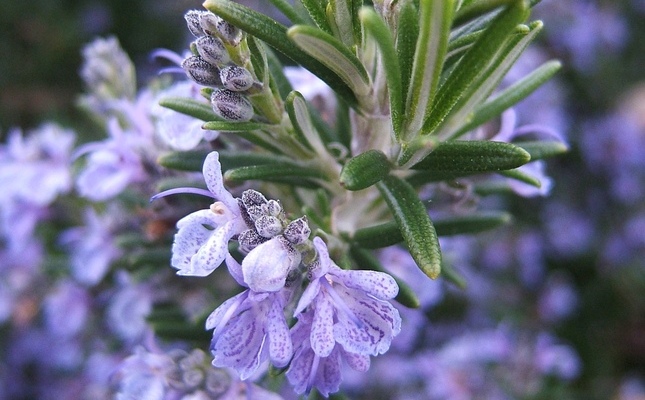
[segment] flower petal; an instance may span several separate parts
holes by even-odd
[[[266,332],[265,327],[266,318],[263,314],[262,307],[253,307],[245,310],[231,318],[220,335],[211,342],[211,351],[214,357],[213,361],[213,365],[217,367],[230,367],[236,370],[240,375],[240,379],[245,380],[255,372],[262,361],[261,357]]]
[[[353,353],[348,352],[341,348],[341,353],[346,363],[353,369],[359,372],[366,372],[369,368],[371,363],[369,355],[364,355]]]
[[[389,275],[383,272],[359,270],[343,270],[339,268],[333,268],[329,273],[341,277],[343,283],[348,287],[360,290],[379,299],[384,300],[392,299],[398,294],[399,288],[395,280]]]
[[[226,257],[228,253],[228,243],[232,237],[236,233],[234,229],[234,221],[229,221],[224,225],[216,229],[212,233],[207,241],[191,259],[190,269],[179,271],[178,275],[206,276],[219,267]]]
[[[278,236],[270,240],[261,244],[255,248],[246,256],[242,262],[242,269],[244,280],[250,289],[257,292],[275,292],[280,290],[284,287],[288,273],[299,265],[301,256],[282,236]]]
[[[294,316],[300,318],[301,314],[305,309],[316,297],[320,291],[320,279],[316,279],[311,281],[303,292],[301,296],[297,306],[294,312]]]
[[[218,227],[216,217],[210,210],[201,210],[196,212],[192,213],[177,222],[178,231],[174,238],[174,242],[172,248],[172,254],[171,265],[175,268],[181,271],[185,270],[187,271],[191,269],[190,260],[205,243],[213,232],[213,229]]]
[[[346,313],[337,313],[338,322],[334,326],[334,335],[337,341],[348,352],[367,355],[376,355],[385,353],[389,348],[393,337],[399,333],[401,328],[401,319],[397,310],[388,302],[372,298],[354,289],[336,287],[337,292],[351,311],[359,318],[362,323],[359,327]]]
[[[203,167],[203,175],[208,188],[215,196],[219,200],[223,202],[229,209],[239,215],[239,207],[237,202],[233,196],[226,190],[223,184],[223,179],[221,165],[219,161],[219,155],[215,150],[214,152],[209,153],[204,162]]]
[[[267,317],[267,328],[269,339],[269,352],[272,363],[279,368],[286,366],[290,360],[293,354],[293,346],[289,330],[284,314],[282,301],[273,301]]]
[[[248,291],[245,291],[225,301],[210,314],[207,318],[205,325],[206,330],[214,329],[218,328],[218,326],[223,320],[225,325],[226,323],[225,316],[230,308],[236,307],[231,312],[238,312],[242,311],[237,309],[244,300],[248,295]],[[230,318],[230,315],[226,318],[226,319]]]
[[[330,355],[335,345],[333,329],[333,319],[334,309],[330,301],[324,296],[320,296],[318,301],[315,304],[314,318],[312,323],[310,339],[312,349],[319,357],[326,357]]]
[[[239,285],[246,287],[246,284],[244,283],[241,266],[230,254],[227,254],[225,261],[230,274]]]

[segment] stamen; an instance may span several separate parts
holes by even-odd
[[[167,190],[159,193],[155,195],[150,198],[150,203],[160,198],[175,194],[184,193],[201,195],[206,196],[212,198],[216,197],[209,191],[205,189],[188,187],[181,187]]]
[[[164,59],[169,61],[179,66],[183,61],[184,58],[178,54],[170,50],[161,48],[155,50],[150,53],[150,58],[154,60],[155,59]]]

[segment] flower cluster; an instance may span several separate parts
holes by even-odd
[[[267,360],[278,369],[290,365],[286,375],[297,393],[309,393],[314,386],[325,396],[339,389],[341,378],[341,360],[356,369],[365,371],[369,366],[369,357],[385,353],[389,349],[392,339],[400,332],[401,320],[398,312],[388,301],[398,294],[398,285],[388,274],[374,271],[345,271],[331,261],[326,244],[319,236],[310,241],[311,230],[305,217],[289,221],[279,201],[266,199],[260,192],[248,189],[237,199],[224,187],[218,152],[212,152],[205,159],[203,173],[209,192],[193,189],[175,189],[155,195],[153,199],[180,192],[205,194],[217,200],[208,209],[195,212],[178,221],[173,247],[172,264],[182,276],[207,276],[225,262],[233,278],[248,289],[222,303],[206,320],[206,329],[214,329],[210,348],[215,366],[234,368],[243,380],[253,376]],[[237,241],[237,251],[244,256],[240,265],[228,249],[230,240]],[[308,284],[303,292],[299,291],[305,270]],[[294,316],[299,320],[290,331],[288,320]],[[292,316],[284,312],[296,308]]]

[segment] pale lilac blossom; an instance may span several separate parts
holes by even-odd
[[[119,211],[113,209],[104,215],[98,215],[94,209],[88,207],[84,214],[84,226],[71,228],[61,234],[59,242],[70,250],[71,271],[73,276],[79,283],[90,286],[95,285],[101,281],[108,271],[110,264],[120,256],[121,252],[115,243],[112,230],[114,226],[114,214]]]
[[[113,118],[108,121],[108,128],[109,138],[101,142],[89,143],[79,147],[76,152],[76,158],[87,154],[86,164],[78,176],[76,184],[80,195],[94,201],[103,201],[108,200],[120,194],[132,184],[144,182],[148,178],[148,174],[144,168],[142,156],[138,151],[140,140],[136,132],[122,129],[117,119]]]
[[[318,356],[325,357],[330,354],[337,342],[347,351],[363,355],[376,355],[385,353],[389,348],[392,340],[401,330],[401,319],[398,312],[387,300],[394,298],[398,292],[398,286],[392,277],[384,273],[373,271],[343,270],[334,264],[322,239],[316,237],[313,242],[318,254],[318,261],[310,267],[310,282],[302,295],[294,313],[296,318],[309,307],[314,315],[311,330],[311,347]]]
[[[175,236],[172,251],[171,265],[178,270],[178,275],[203,276],[208,275],[218,267],[225,259],[228,252],[228,242],[235,236],[248,228],[242,216],[238,202],[224,187],[218,152],[212,152],[204,159],[203,174],[209,191],[198,189],[174,189],[158,194],[154,199],[173,193],[189,192],[207,195],[217,200],[209,209],[197,211],[188,215],[177,222],[178,231]]]
[[[268,360],[277,367],[283,367],[287,365],[293,355],[293,347],[286,319],[284,314],[284,310],[289,301],[293,291],[287,287],[279,291],[259,293],[249,289],[227,300],[209,315],[206,322],[206,330],[214,329],[210,349],[213,356],[213,365],[217,367],[229,367],[234,369],[239,373],[242,380],[248,379]],[[236,281],[244,286],[242,268],[232,257],[228,256],[226,262],[230,272]]]

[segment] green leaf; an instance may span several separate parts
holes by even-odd
[[[349,88],[358,96],[365,96],[369,94],[371,88],[369,75],[360,61],[344,44],[334,37],[319,29],[310,26],[302,25],[298,25],[290,28],[287,32],[288,37],[303,51],[324,65],[331,70],[342,79]]]
[[[400,132],[404,109],[404,105],[403,92],[401,80],[401,72],[395,47],[391,32],[382,19],[376,13],[373,9],[364,6],[360,11],[359,15],[360,19],[365,27],[374,37],[381,51],[381,58],[383,62],[386,73],[393,130],[397,139],[400,137]]]
[[[331,15],[333,19],[333,24],[337,30],[337,36],[344,45],[348,47],[351,47],[355,45],[354,34],[354,23],[359,21],[354,21],[354,15],[352,15],[353,9],[353,0],[328,0],[328,17]]]
[[[500,48],[504,47],[515,27],[527,18],[528,12],[526,3],[521,0],[517,0],[497,16],[486,30],[482,33],[474,44],[464,55],[438,92],[431,111],[425,121],[423,128],[423,133],[432,133],[445,119],[467,92],[472,92],[474,82],[480,82],[486,77],[485,72],[498,53]]]
[[[340,182],[347,190],[354,191],[364,189],[373,185],[387,176],[391,170],[391,165],[386,155],[382,152],[378,150],[369,150],[348,160],[341,170],[340,177]]]
[[[303,96],[298,91],[292,91],[287,97],[285,103],[285,108],[293,125],[296,135],[303,144],[307,145],[310,149],[314,149],[320,154],[326,153],[325,147],[322,142],[320,137],[312,122],[307,103]]]
[[[293,89],[292,85],[286,77],[284,73],[284,67],[278,58],[275,54],[270,48],[266,48],[265,51],[267,58],[268,67],[270,72],[272,81],[276,83],[274,84],[276,85],[281,98],[284,100]]]
[[[307,20],[301,17],[292,5],[288,1],[284,0],[269,0],[278,10],[294,24],[306,24]]]
[[[438,236],[450,236],[464,234],[475,234],[494,229],[511,221],[511,215],[505,212],[480,212],[467,215],[437,218],[432,221]],[[375,249],[389,246],[402,242],[403,238],[395,221],[392,221],[357,230],[350,239],[354,243],[362,248]]]
[[[415,169],[421,169],[433,172],[472,173],[494,172],[516,168],[531,161],[530,154],[520,147],[507,142],[485,141],[449,141],[441,144],[424,159],[412,167]]]
[[[501,92],[492,99],[475,109],[474,114],[470,122],[461,128],[454,136],[456,137],[471,130],[489,120],[499,115],[505,110],[509,108],[525,98],[532,93],[555,74],[561,67],[561,62],[554,60],[545,63],[517,82],[507,88]]]
[[[567,145],[561,141],[554,140],[550,141],[531,141],[515,142],[514,144],[526,150],[531,155],[531,161],[548,158],[566,153],[568,149]]]
[[[329,34],[332,34],[332,31],[327,20],[324,3],[319,0],[300,0],[302,4],[309,14],[311,18],[316,24],[319,28]]]
[[[403,3],[399,16],[398,27],[396,42],[397,53],[399,61],[401,74],[401,89],[403,95],[409,93],[409,85],[411,77],[415,50],[419,34],[419,21],[417,9],[412,1],[407,1]]]
[[[214,113],[210,104],[206,102],[203,102],[188,98],[176,97],[167,97],[160,100],[159,104],[162,106],[189,116],[205,121],[222,120]]]
[[[394,176],[388,176],[377,184],[378,188],[389,207],[392,213],[410,253],[420,269],[428,276],[435,280],[439,275],[441,270],[441,254],[437,234],[423,203],[419,198],[414,188],[403,180]]]
[[[515,0],[475,0],[477,1],[464,2],[455,15],[453,26],[461,25],[482,15],[492,11],[496,8],[508,5]]]
[[[213,130],[229,132],[244,132],[248,131],[265,129],[271,126],[266,124],[253,122],[241,122],[219,121],[210,121],[206,122],[202,125],[202,129],[209,130]]]
[[[501,171],[500,170],[499,174],[508,178],[514,179],[519,181],[533,186],[540,189],[542,185],[540,180],[531,175],[528,174],[520,170],[516,169],[511,169],[513,170]]]
[[[425,118],[432,106],[442,69],[444,58],[446,54],[454,5],[454,0],[420,0],[420,27],[414,59],[411,80],[407,97],[405,114],[406,120],[405,135],[404,139],[409,140],[418,134]]]
[[[281,162],[283,163],[277,163],[258,165],[247,166],[230,169],[224,173],[224,179],[230,181],[262,180],[271,181],[284,181],[285,178],[296,178],[302,180],[302,178],[321,179],[325,179],[326,177],[323,171],[309,167],[305,167],[295,163]]]
[[[399,287],[399,291],[395,299],[397,301],[401,304],[409,308],[418,308],[420,305],[420,300],[407,283],[385,269],[374,255],[367,250],[354,246],[350,247],[350,254],[358,266],[362,269],[370,270],[387,273],[389,275],[395,280]]]
[[[157,162],[160,166],[171,169],[185,171],[192,171],[201,172],[203,168],[203,164],[206,157],[211,151],[209,150],[192,150],[190,151],[178,151],[168,152],[158,157]]]
[[[244,31],[262,40],[312,72],[328,84],[331,88],[344,97],[349,104],[356,105],[355,95],[339,78],[336,74],[293,44],[287,37],[287,28],[271,18],[242,5],[229,0],[205,0],[204,7]]]
[[[469,115],[472,115],[474,109],[485,101],[499,84],[508,71],[531,41],[534,39],[541,30],[543,25],[541,21],[535,21],[528,27],[524,25],[518,25],[518,33],[514,36],[491,64],[489,68],[484,75],[485,78],[478,82],[474,83],[453,111],[438,134],[439,138],[444,138],[449,137],[454,139],[461,130],[461,125],[467,120]]]

